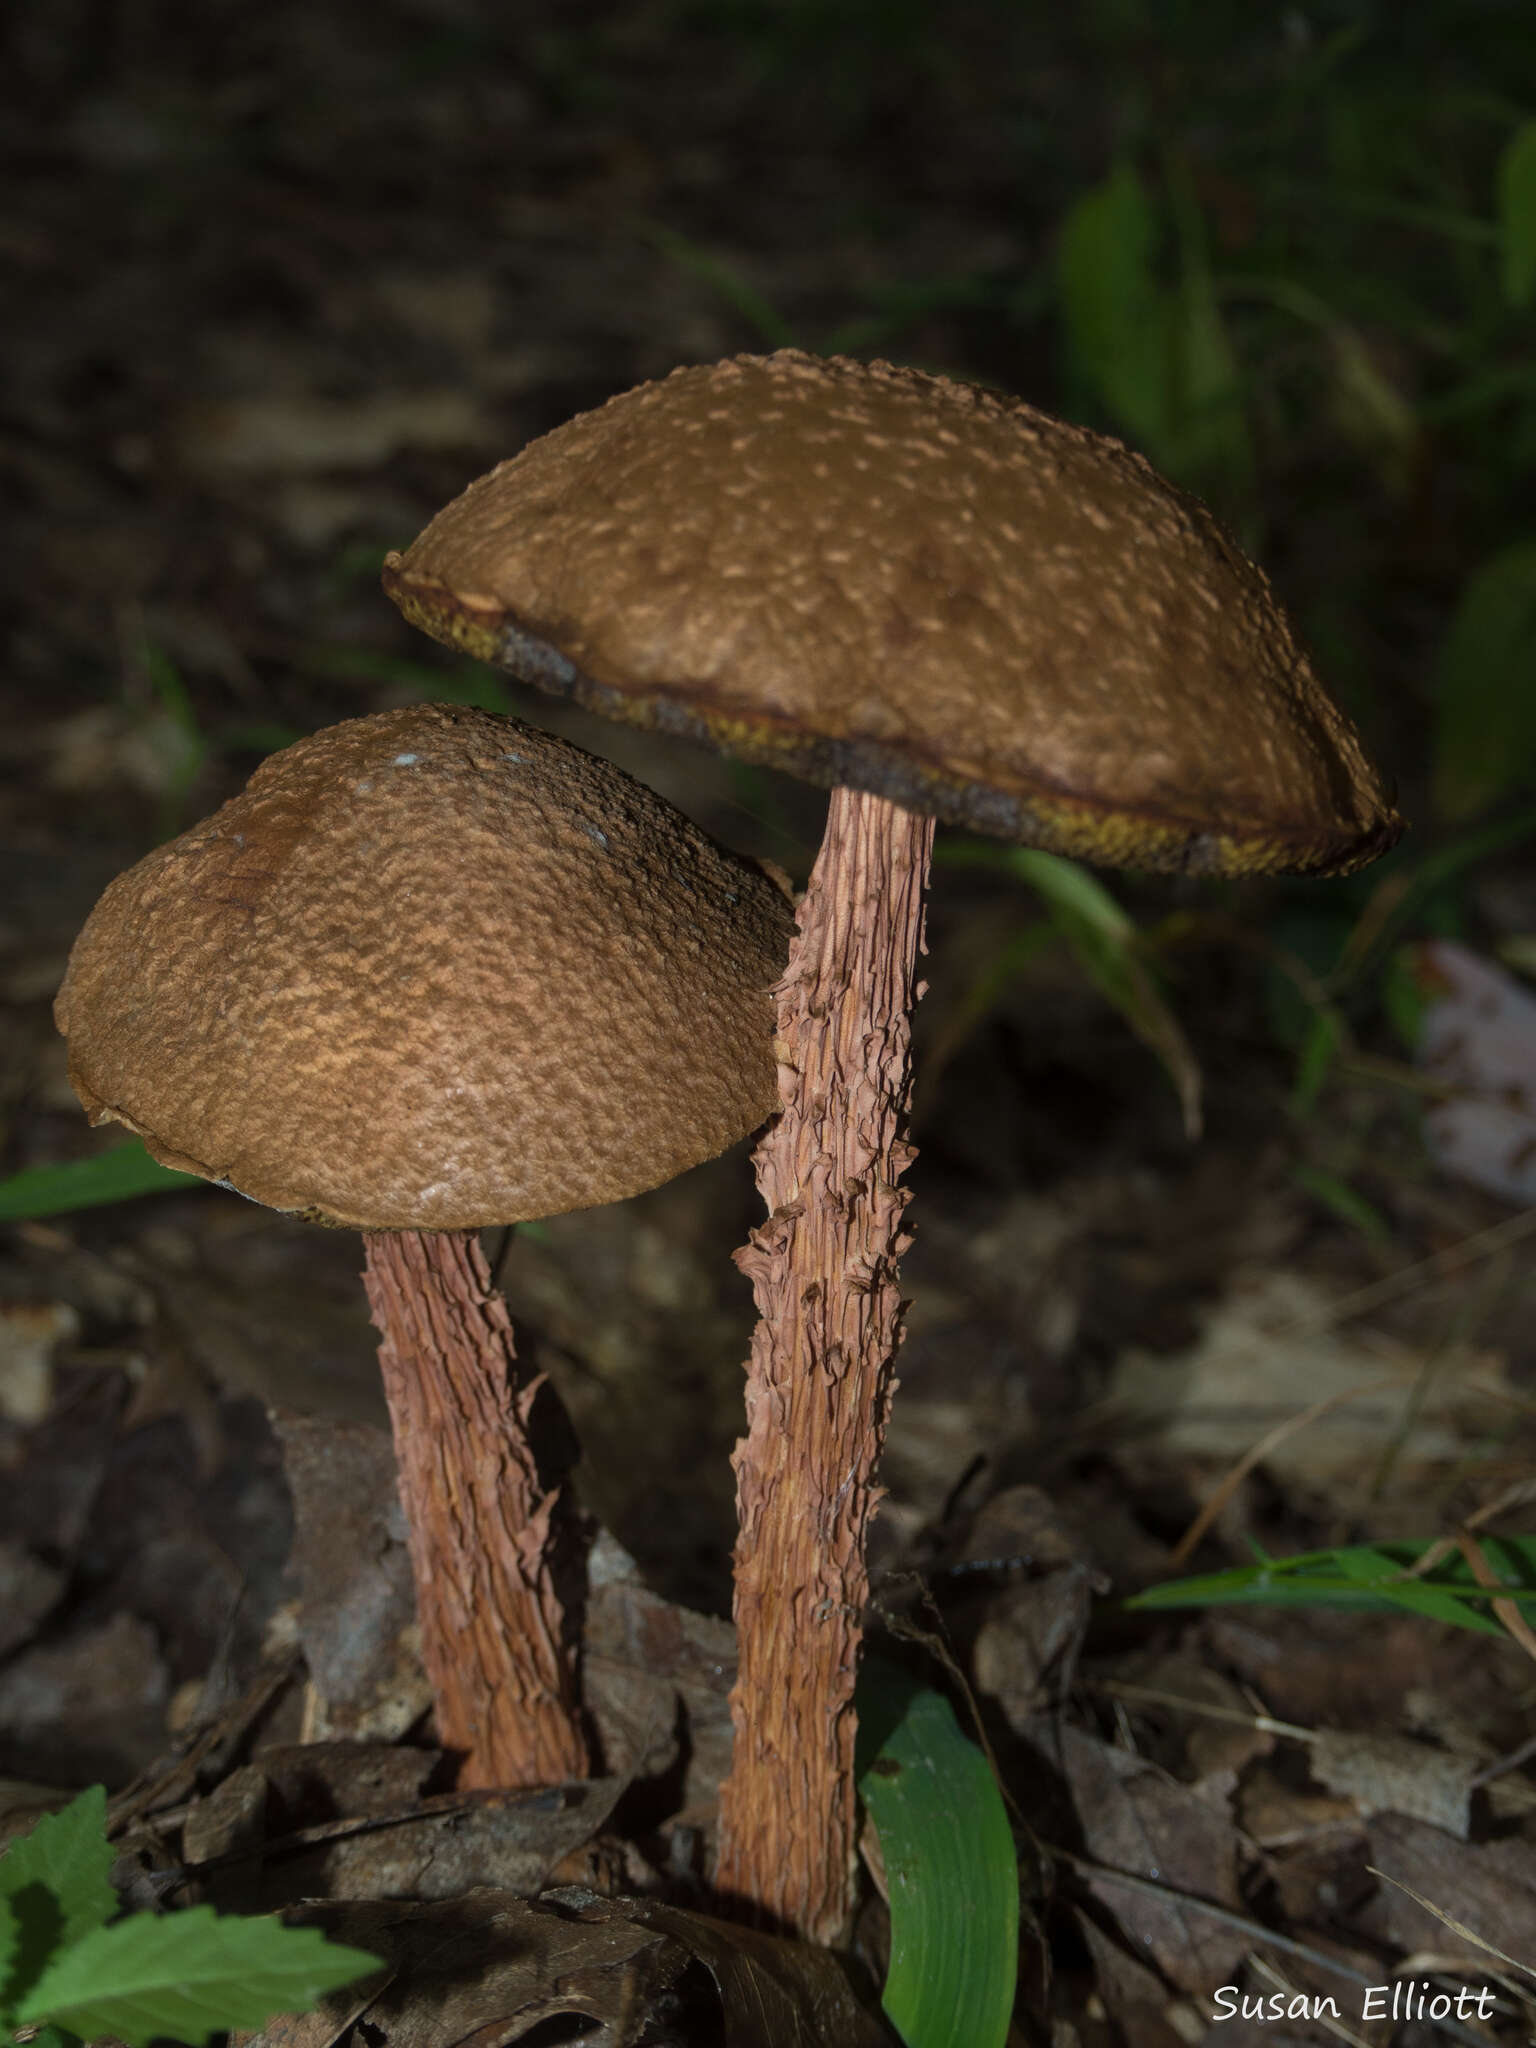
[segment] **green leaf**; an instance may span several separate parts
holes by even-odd
[[[1467,581],[1436,661],[1438,707],[1434,757],[1436,806],[1447,820],[1463,821],[1536,777],[1536,689],[1531,686],[1536,664],[1536,538],[1510,544],[1482,565]]]
[[[1234,501],[1249,496],[1253,485],[1254,455],[1245,412],[1242,379],[1219,302],[1207,254],[1205,226],[1188,172],[1176,162],[1170,173],[1172,208],[1179,244],[1180,277],[1167,308],[1167,372],[1173,443],[1164,453],[1178,474],[1191,483]]]
[[[1179,1022],[1158,987],[1139,948],[1141,937],[1132,919],[1094,876],[1074,863],[1037,849],[1014,848],[1010,866],[1040,894],[1055,926],[1091,983],[1158,1059],[1179,1097],[1185,1131],[1191,1139],[1199,1135],[1201,1120],[1201,1072],[1197,1061]]]
[[[1342,1020],[1332,1009],[1315,1009],[1310,1013],[1291,1096],[1291,1107],[1298,1116],[1305,1116],[1315,1108],[1343,1040]]]
[[[947,867],[984,867],[1009,872],[1032,887],[1042,898],[1056,933],[1069,946],[1085,975],[1161,1062],[1179,1098],[1187,1135],[1199,1135],[1201,1072],[1183,1030],[1159,989],[1141,951],[1143,939],[1133,920],[1098,879],[1077,863],[1039,849],[999,846],[977,841],[945,839],[936,850],[935,863]],[[973,995],[966,999],[965,1030],[977,1021]],[[954,1051],[952,1038],[945,1044],[945,1057]]]
[[[164,1167],[151,1158],[137,1138],[92,1157],[70,1163],[29,1167],[0,1182],[0,1221],[49,1216],[144,1195],[205,1184],[199,1177]]]
[[[1484,1539],[1481,1550],[1501,1579],[1499,1587],[1482,1588],[1459,1552],[1442,1559],[1431,1574],[1408,1576],[1433,1546],[1428,1542],[1364,1545],[1304,1554],[1155,1586],[1127,1600],[1128,1608],[1149,1610],[1222,1604],[1315,1605],[1358,1609],[1406,1611],[1480,1633],[1503,1634],[1503,1627],[1487,1607],[1494,1598],[1510,1599],[1523,1606],[1536,1604],[1536,1537]]]
[[[1002,2048],[1008,2033],[1015,1991],[1018,1933],[1018,1876],[1011,1830],[992,1769],[978,1748],[962,1735],[947,1700],[878,1658],[869,1658],[859,1679],[859,1792],[879,1836],[891,1910],[891,1960],[882,2003],[907,2048]]]
[[[22,1931],[16,1912],[7,1898],[0,1896],[0,1989],[6,1986],[19,1951]],[[0,2027],[4,2026],[7,2003],[0,1996]]]
[[[1160,230],[1159,217],[1133,164],[1121,162],[1102,183],[1079,198],[1066,215],[1059,232],[1056,263],[1059,301],[1070,365],[1120,424],[1158,459],[1165,459],[1171,434],[1166,295],[1156,273],[1155,259]]]
[[[1394,1240],[1391,1227],[1376,1206],[1340,1177],[1323,1169],[1301,1163],[1294,1170],[1294,1178],[1302,1189],[1342,1221],[1361,1232],[1372,1243],[1383,1248],[1389,1248]]]
[[[1511,308],[1524,309],[1536,301],[1536,119],[1527,120],[1518,128],[1504,150],[1498,170],[1497,202],[1502,284],[1505,301]]]
[[[8,1968],[0,1984],[0,2007],[18,2007],[58,1951],[102,1925],[118,1908],[118,1898],[109,1878],[115,1853],[105,1837],[105,1788],[88,1788],[60,1812],[45,1816],[0,1856],[0,1898],[10,1911],[15,1935]]]
[[[258,2027],[278,2013],[306,2010],[325,1994],[380,1968],[378,1959],[362,1951],[330,1943],[314,1928],[289,1928],[273,1918],[220,1918],[209,1906],[161,1916],[138,1914],[89,1934],[52,1962],[14,2015],[21,2023],[48,2020],[88,2039],[110,2034],[137,2048],[163,2036],[199,2048],[211,2033],[230,2027]]]

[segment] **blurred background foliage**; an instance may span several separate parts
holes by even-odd
[[[957,848],[951,859],[1038,899],[1044,922],[984,949],[926,1025],[945,1060],[1044,946],[1063,945],[1163,1062],[1186,1130],[1196,1127],[1199,1072],[1180,1019],[1179,981],[1197,950],[1233,941],[1263,956],[1266,1030],[1293,1063],[1292,1107],[1306,1110],[1375,1025],[1412,1022],[1402,940],[1459,934],[1523,960],[1536,922],[1526,853],[1536,814],[1536,32],[1526,0],[1340,0],[1254,11],[1219,0],[1089,0],[1066,11],[988,0],[664,0],[628,6],[397,0],[366,10],[69,0],[19,9],[6,32],[20,111],[13,161],[11,448],[23,514],[6,572],[19,629],[8,682],[24,722],[43,704],[109,706],[163,837],[229,791],[262,751],[331,718],[421,693],[522,708],[520,693],[415,644],[375,597],[378,559],[471,474],[587,402],[679,361],[780,343],[889,356],[985,381],[1124,436],[1218,509],[1271,571],[1337,689],[1399,780],[1413,835],[1386,864],[1344,884],[1234,893],[1073,880],[1000,849]],[[814,816],[767,778],[734,771],[725,790],[672,788],[719,830],[803,867]]]

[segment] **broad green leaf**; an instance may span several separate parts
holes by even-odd
[[[0,1182],[0,1221],[44,1217],[149,1194],[205,1184],[198,1177],[160,1166],[136,1139],[84,1160],[27,1168]]]
[[[1502,283],[1505,300],[1514,309],[1524,309],[1536,301],[1536,119],[1527,120],[1517,129],[1504,151],[1499,166],[1497,199]]]
[[[380,1968],[377,1957],[328,1941],[314,1928],[289,1928],[273,1918],[220,1918],[209,1906],[163,1915],[138,1914],[94,1931],[53,1960],[14,2015],[20,2022],[49,2021],[89,2039],[110,2034],[137,2048],[161,2036],[199,2048],[211,2033],[230,2027],[257,2027],[277,2013],[307,2010],[322,1996]]]
[[[887,1884],[891,1919],[891,1959],[882,2003],[907,2048],[1001,2048],[1007,2038],[1015,1991],[1018,1933],[1018,1876],[1012,1835],[993,1771],[979,1749],[962,1735],[947,1699],[877,1658],[870,1658],[860,1676],[859,1793],[878,1833]]]
[[[1466,583],[1436,661],[1437,723],[1434,751],[1436,801],[1442,817],[1462,822],[1536,777],[1536,538],[1512,543],[1481,566]]]
[[[1159,217],[1134,166],[1122,161],[1103,182],[1079,198],[1066,215],[1059,232],[1056,264],[1059,299],[1070,365],[1132,437],[1159,459],[1166,459],[1171,434],[1166,295],[1155,270]]]

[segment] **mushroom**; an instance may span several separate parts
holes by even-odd
[[[56,1006],[75,1088],[94,1123],[122,1122],[160,1159],[284,1211],[361,1230],[410,1537],[423,1650],[444,1746],[463,1753],[462,1785],[516,1787],[584,1774],[588,1761],[561,1578],[573,1563],[573,1511],[539,1419],[554,1398],[515,1361],[507,1309],[494,1290],[474,1231],[629,1196],[717,1153],[766,1120],[775,1102],[769,994],[791,933],[783,890],[611,765],[539,730],[478,711],[431,706],[393,711],[332,727],[266,760],[239,797],[111,883],[78,938]]]
[[[934,818],[1099,862],[1200,874],[1343,873],[1389,849],[1402,827],[1350,724],[1323,690],[1264,579],[1206,511],[1123,445],[992,394],[905,369],[786,352],[678,371],[566,423],[468,487],[384,573],[403,614],[441,640],[624,721],[657,726],[832,786],[825,838],[797,917],[799,934],[777,994],[780,1112],[754,1161],[769,1218],[740,1257],[759,1301],[738,1475],[736,1753],[721,1805],[717,1888],[819,1941],[839,1939],[852,1910],[854,1687],[867,1578],[863,1553],[900,1332],[912,1005]]]

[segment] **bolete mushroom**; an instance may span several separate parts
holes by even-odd
[[[110,884],[76,942],[56,1007],[74,1085],[94,1123],[120,1121],[158,1157],[283,1211],[361,1229],[409,1529],[423,1650],[443,1742],[464,1756],[461,1784],[512,1788],[583,1774],[587,1760],[561,1576],[572,1567],[570,1490],[545,1467],[533,1412],[543,1383],[516,1365],[506,1307],[492,1288],[475,1230],[623,1198],[717,1153],[763,1122],[776,1104],[769,995],[790,938],[790,908],[780,888],[617,769],[546,733],[478,711],[431,706],[388,712],[330,728],[267,759],[240,796]]]
[[[736,1758],[722,1797],[717,1886],[820,1941],[837,1939],[850,1914],[854,1826],[852,1697],[867,1579],[863,1551],[899,1336],[912,1004],[934,818],[1103,863],[1198,874],[1343,873],[1388,850],[1402,828],[1352,726],[1323,690],[1264,579],[1204,508],[1120,444],[999,396],[912,371],[786,352],[679,371],[568,422],[468,487],[384,573],[404,615],[444,641],[620,719],[689,735],[832,787],[825,838],[798,914],[799,936],[777,993],[780,1113],[755,1155],[769,1218],[740,1257],[760,1305],[738,1455]]]

